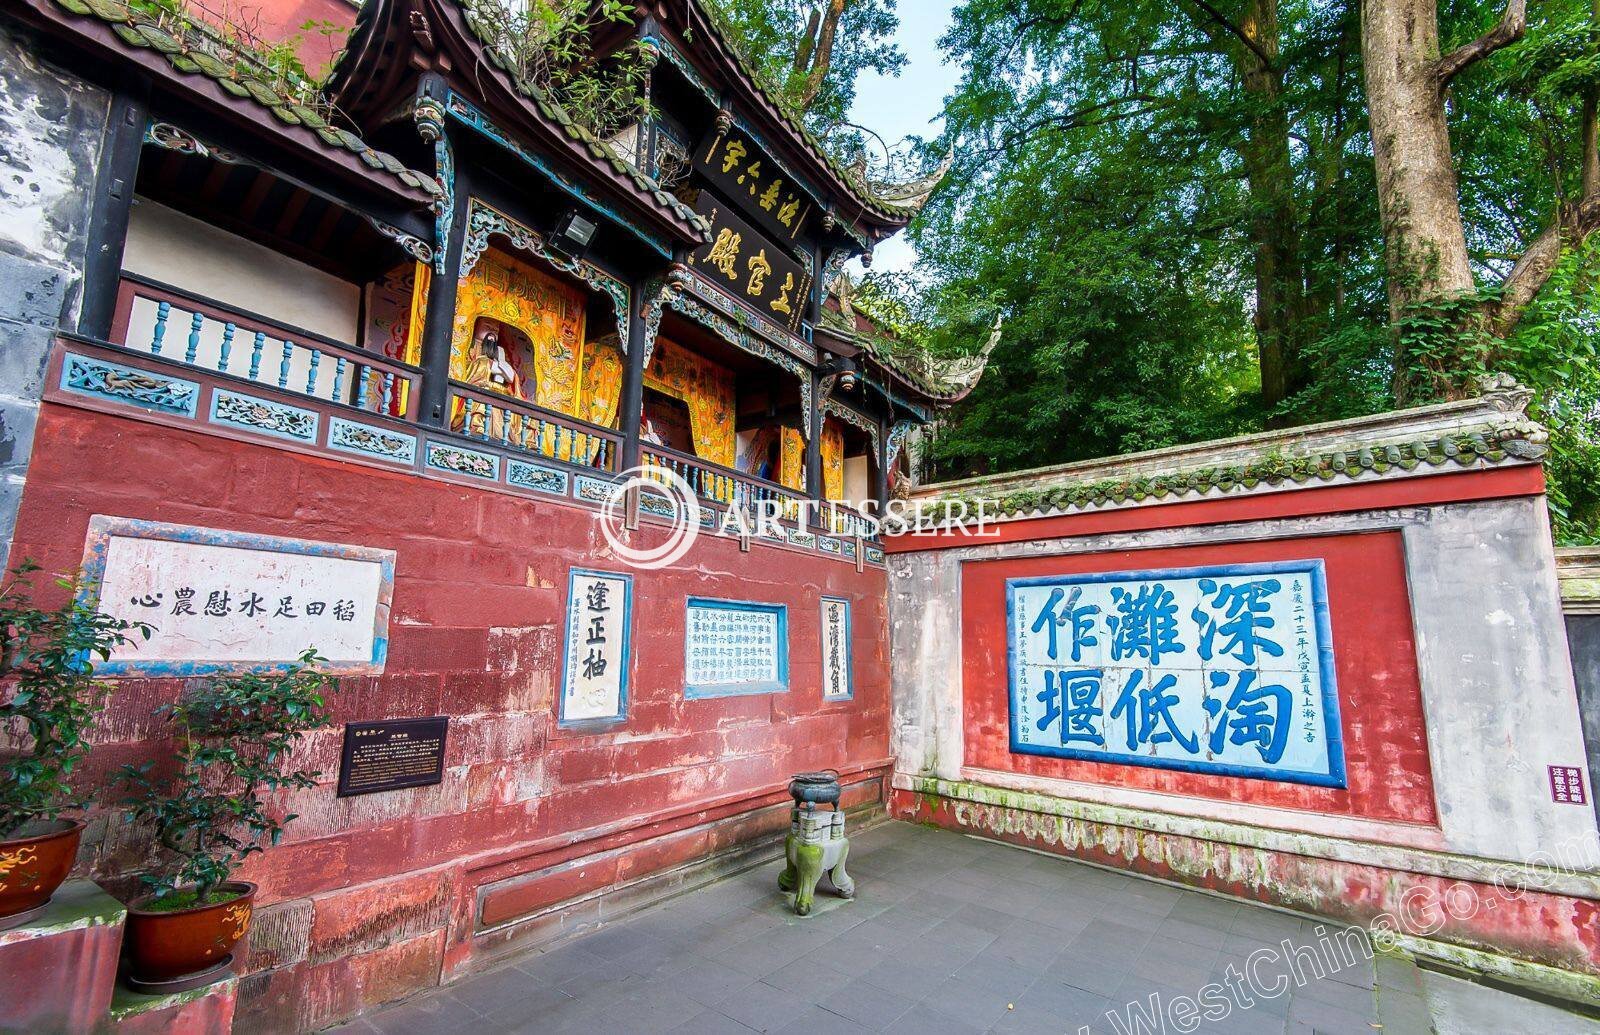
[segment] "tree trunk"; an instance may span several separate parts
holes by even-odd
[[[816,37],[815,51],[809,55],[810,63],[799,99],[802,108],[809,108],[819,94],[830,69],[837,29],[849,0],[828,0]]]
[[[1239,28],[1250,43],[1235,48],[1244,90],[1251,99],[1252,119],[1241,152],[1252,204],[1251,236],[1255,255],[1256,293],[1256,325],[1263,400],[1268,407],[1277,405],[1303,387],[1304,375],[1299,348],[1305,289],[1299,215],[1295,199],[1289,119],[1282,100],[1283,78],[1279,65],[1279,32],[1277,0],[1249,0]]]
[[[1503,21],[1484,36],[1442,58],[1439,51],[1437,0],[1363,0],[1363,60],[1381,220],[1384,234],[1391,327],[1395,328],[1418,307],[1474,293],[1477,285],[1469,262],[1446,114],[1445,91],[1452,76],[1522,34],[1525,0],[1510,0]],[[1396,337],[1394,388],[1397,403],[1405,404],[1415,396],[1415,377]],[[1460,397],[1465,387],[1451,382],[1449,371],[1436,363],[1430,371],[1436,390],[1447,397]]]

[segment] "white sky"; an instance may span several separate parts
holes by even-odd
[[[849,119],[880,134],[892,147],[908,135],[934,137],[942,130],[941,114],[945,97],[952,92],[959,78],[959,68],[947,63],[937,43],[950,24],[952,8],[958,0],[899,0],[898,11],[901,22],[895,39],[909,60],[898,77],[885,77],[873,72],[864,73],[857,82],[856,97]],[[917,256],[902,232],[877,247],[874,254],[873,272],[909,270]],[[859,261],[850,265],[855,274],[860,275]]]

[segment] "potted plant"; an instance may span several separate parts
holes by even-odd
[[[41,911],[73,865],[84,823],[61,818],[61,813],[85,806],[70,784],[74,771],[89,752],[86,733],[106,700],[107,687],[94,679],[94,660],[106,660],[116,648],[132,642],[136,633],[148,638],[152,630],[147,624],[120,620],[99,612],[81,599],[75,579],[56,580],[67,600],[56,607],[39,607],[32,595],[32,577],[39,567],[26,561],[15,568],[0,591],[0,829],[0,928],[15,926]]]
[[[277,841],[294,815],[274,816],[268,797],[279,790],[313,788],[319,773],[285,769],[285,761],[299,737],[329,721],[324,696],[338,681],[316,669],[324,660],[310,649],[281,674],[254,673],[213,679],[162,709],[174,726],[173,763],[123,767],[123,779],[135,792],[127,801],[134,821],[148,826],[171,865],[142,878],[152,891],[129,904],[125,938],[135,987],[152,991],[202,983],[222,973],[231,961],[230,951],[248,929],[256,885],[228,879],[242,861]]]

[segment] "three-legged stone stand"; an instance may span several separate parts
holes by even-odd
[[[796,893],[794,909],[798,916],[807,916],[812,910],[815,888],[826,871],[835,889],[842,898],[852,899],[856,885],[844,869],[850,844],[844,833],[844,816],[842,812],[817,812],[810,805],[791,809],[791,830],[785,841],[786,866],[779,878],[780,890]]]

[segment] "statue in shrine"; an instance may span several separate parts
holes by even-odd
[[[472,386],[525,400],[527,399],[522,378],[510,361],[504,345],[505,329],[499,320],[483,317],[478,320],[474,332],[474,350],[464,373],[464,380]]]
[[[475,388],[523,400],[527,399],[523,379],[509,358],[504,344],[508,330],[499,320],[483,316],[475,324],[472,353],[462,373],[462,380]],[[500,408],[465,400],[457,400],[452,419],[452,429],[490,439],[519,438],[526,423],[520,415],[514,416]]]

